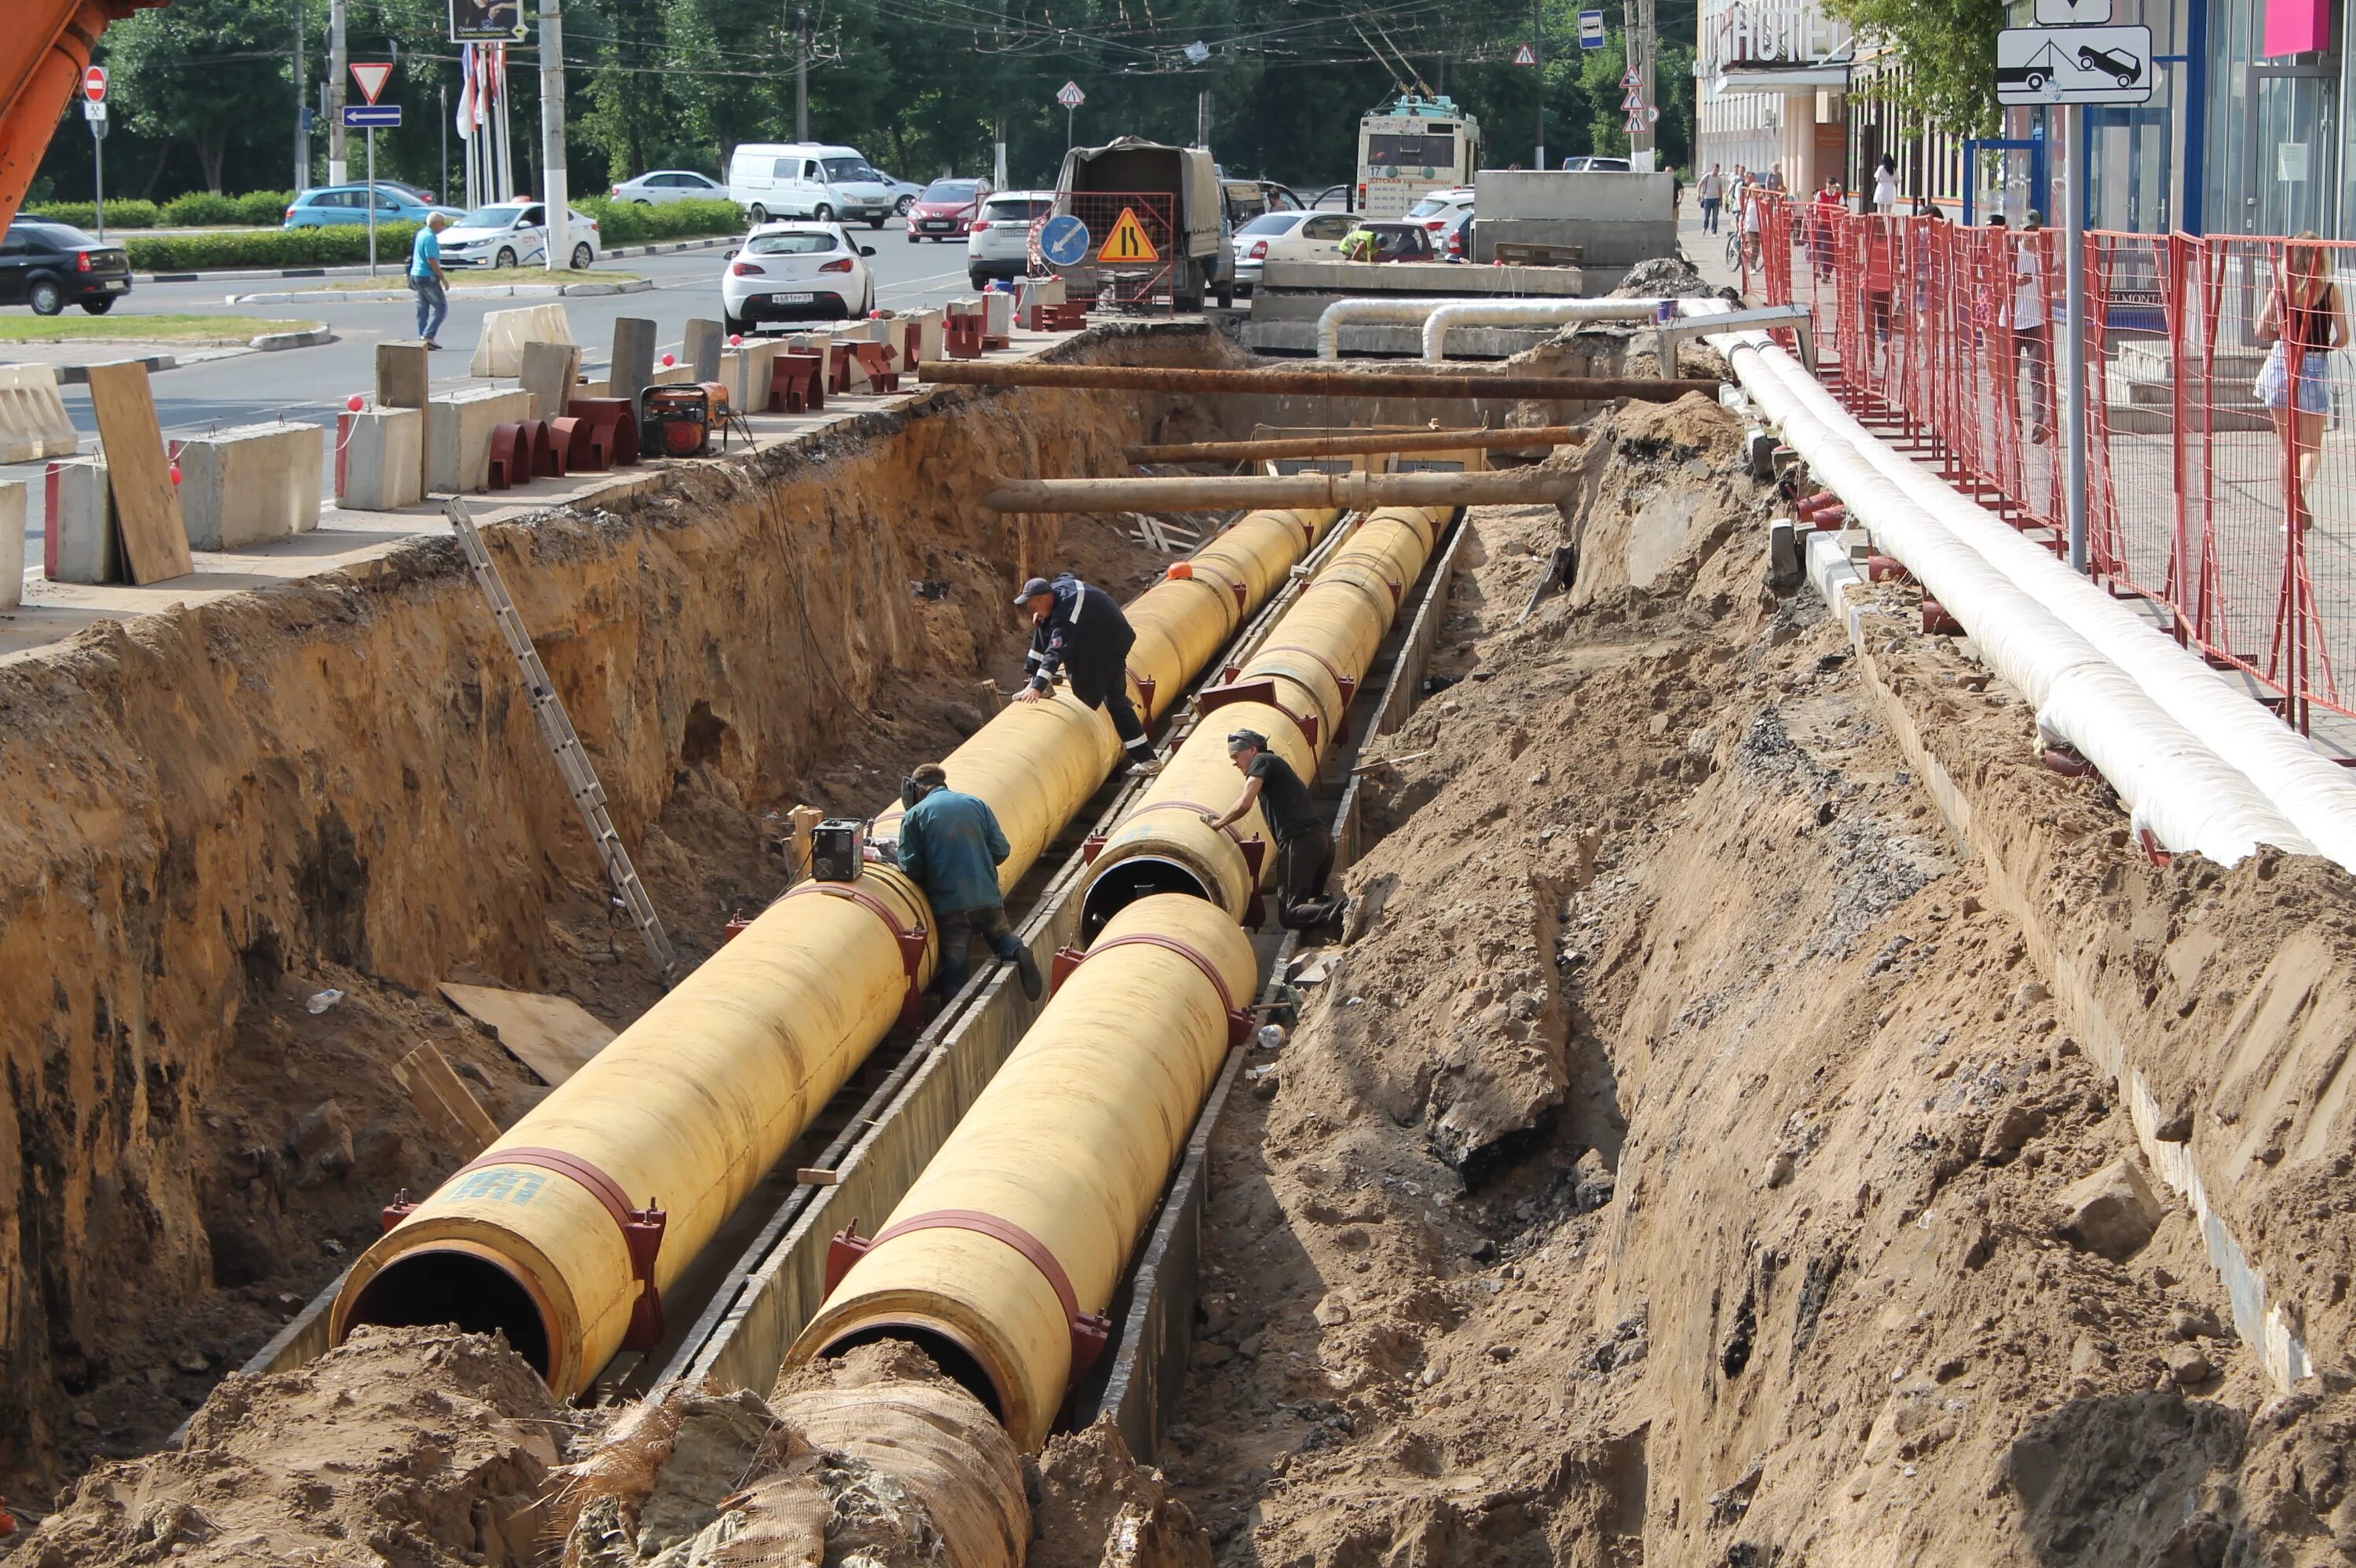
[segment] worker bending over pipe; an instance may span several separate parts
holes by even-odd
[[[1227,1051],[1249,1034],[1257,959],[1238,923],[1258,878],[1228,834],[1246,822],[1269,832],[1273,794],[1249,790],[1222,831],[1205,797],[1233,800],[1235,769],[1217,728],[1199,727],[1095,862],[1125,845],[1127,871],[1108,882],[1120,897],[1086,907],[1095,933],[1042,1014],[871,1241],[847,1227],[830,1253],[828,1297],[788,1353],[788,1367],[885,1339],[913,1342],[989,1406],[1025,1450],[1043,1445],[1069,1389],[1107,1341],[1106,1309]],[[1235,679],[1198,699],[1207,708],[1268,717],[1248,726],[1301,777],[1314,776],[1320,747],[1328,743],[1449,515],[1406,510],[1370,517],[1334,553]]]
[[[584,1392],[618,1349],[654,1349],[662,1339],[661,1296],[893,1026],[921,1015],[916,1002],[939,961],[936,919],[920,887],[895,866],[870,862],[854,881],[798,883],[423,1203],[389,1208],[389,1231],[357,1261],[336,1301],[329,1331],[339,1344],[357,1325],[451,1324],[475,1332],[500,1331],[562,1397]],[[1143,715],[1162,713],[1338,517],[1333,511],[1250,513],[1130,605],[1129,686]],[[1104,779],[1122,751],[1108,716],[1064,692],[1005,708],[942,763],[947,782],[989,805],[1010,848],[996,871],[1001,892],[1012,888]],[[905,807],[895,799],[873,820],[870,842],[896,843]]]
[[[1214,829],[1224,830],[1258,806],[1277,845],[1276,889],[1280,921],[1288,927],[1308,930],[1331,920],[1339,912],[1339,900],[1324,897],[1333,861],[1333,838],[1307,785],[1287,762],[1269,749],[1267,737],[1252,730],[1238,730],[1226,736],[1228,759],[1247,781],[1235,805],[1220,815],[1204,811],[1202,819]]]
[[[947,771],[938,763],[924,763],[914,769],[903,786],[901,819],[894,859],[900,870],[919,884],[940,933],[937,988],[944,997],[956,996],[969,977],[969,946],[973,936],[982,937],[1001,960],[1014,963],[1027,997],[1036,1002],[1043,994],[1043,979],[1034,959],[1010,925],[996,869],[1012,849],[987,802],[948,787]]]
[[[1106,709],[1130,758],[1130,776],[1150,776],[1159,770],[1151,740],[1127,693],[1127,656],[1136,639],[1134,631],[1110,595],[1066,572],[1050,581],[1033,576],[1013,602],[1029,609],[1033,622],[1033,645],[1027,659],[1028,684],[1013,699],[1020,703],[1044,699],[1059,669],[1066,673],[1073,695],[1091,709]]]

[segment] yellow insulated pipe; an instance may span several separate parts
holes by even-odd
[[[1258,968],[1250,943],[1227,912],[1196,897],[1162,894],[1139,900],[1113,919],[794,1345],[788,1366],[880,1339],[912,1339],[991,1407],[1024,1450],[1044,1444],[1081,1358],[1100,1343],[1101,1317],[1236,1034],[1236,1015],[1250,1002]]]
[[[330,1331],[338,1343],[358,1325],[455,1324],[474,1331],[502,1331],[562,1396],[583,1392],[616,1350],[659,1342],[659,1297],[905,1011],[938,961],[930,912],[920,891],[894,868],[871,863],[855,883],[805,882],[789,891],[423,1203],[388,1210],[391,1228],[356,1263],[335,1305]],[[1334,511],[1250,513],[1127,608],[1138,635],[1130,661],[1141,712],[1151,723],[1335,520]],[[1011,889],[1099,784],[1120,750],[1110,719],[1060,690],[1051,702],[1010,705],[944,760],[950,784],[990,803],[1012,846],[1000,880]],[[877,837],[892,837],[900,812],[895,801],[877,820]]]
[[[1153,892],[1188,891],[1215,901],[1233,919],[1243,920],[1256,891],[1273,874],[1273,845],[1258,805],[1226,829],[1213,829],[1200,814],[1223,815],[1240,791],[1240,778],[1227,757],[1223,737],[1239,728],[1258,731],[1304,781],[1316,779],[1319,759],[1339,731],[1353,697],[1450,515],[1445,509],[1387,508],[1373,513],[1333,555],[1255,654],[1219,692],[1228,694],[1108,838],[1089,869],[1083,907],[1083,934],[1095,931],[1130,901]]]

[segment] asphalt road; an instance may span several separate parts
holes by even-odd
[[[241,352],[182,365],[151,379],[165,434],[184,436],[282,418],[330,427],[348,395],[371,389],[376,344],[415,338],[416,324],[412,302],[356,303],[327,290],[294,304],[228,304],[229,293],[299,291],[305,280],[139,284],[106,318],[134,338],[141,315],[198,314],[326,321],[336,340],[318,347],[262,354]],[[719,278],[732,252],[719,249],[616,261],[611,269],[649,278],[652,289],[632,293],[567,298],[563,302],[574,336],[584,346],[584,369],[603,368],[616,317],[652,317],[659,325],[658,353],[680,350],[688,318],[720,318]],[[873,247],[878,304],[891,308],[916,308],[969,293],[963,242],[909,244],[900,219],[892,219],[883,230],[853,229],[854,237]],[[433,385],[438,391],[481,384],[466,373],[485,313],[540,302],[497,297],[454,300],[442,336],[451,351],[433,357]],[[27,566],[41,560],[43,464],[0,465],[0,479],[28,480]],[[95,432],[86,388],[70,385],[62,391],[76,427]],[[135,345],[91,345],[69,359],[92,363],[142,353]],[[388,287],[401,288],[398,265],[386,268]],[[0,344],[0,363],[11,357]]]

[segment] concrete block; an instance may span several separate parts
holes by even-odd
[[[318,428],[308,424],[271,423],[234,428],[185,442],[180,450],[180,502],[190,547],[214,550],[238,549],[316,528],[320,507],[323,448]]]
[[[375,409],[338,416],[336,500],[340,507],[356,510],[391,511],[419,504],[424,497],[423,456],[426,413],[423,409]]]
[[[1769,558],[1766,581],[1770,588],[1795,589],[1804,580],[1799,541],[1791,518],[1778,518],[1771,521],[1769,536]]]
[[[578,345],[530,342],[523,346],[519,379],[523,389],[533,395],[535,419],[552,420],[566,414],[578,376],[581,354]]]
[[[898,318],[908,324],[910,348],[909,365],[911,368],[925,360],[937,361],[943,358],[945,349],[942,311],[928,308],[905,313]]]
[[[50,581],[91,584],[127,581],[108,470],[103,461],[94,458],[51,463],[45,475],[46,523],[43,571]]]
[[[419,343],[385,343],[376,347],[374,405],[379,408],[423,410],[430,396],[428,351]]]
[[[992,291],[982,296],[987,320],[984,335],[993,337],[1010,336],[1013,327],[1014,295],[1010,292]]]
[[[638,395],[649,382],[653,370],[657,326],[652,320],[621,316],[616,320],[608,379],[610,397],[630,400],[634,405]]]
[[[27,508],[27,485],[23,481],[0,482],[0,610],[12,609],[21,605],[24,582],[26,533]]]
[[[487,313],[469,371],[471,376],[509,378],[520,375],[524,345],[530,342],[572,345],[575,343],[562,301],[552,301],[521,308]]]
[[[747,337],[742,345],[723,354],[720,381],[728,388],[733,408],[743,413],[761,412],[768,410],[776,356],[787,350],[782,341],[775,338]]]
[[[0,463],[16,463],[74,455],[79,451],[80,438],[64,409],[55,368],[43,363],[0,367]]]
[[[1026,331],[1045,331],[1044,314],[1049,307],[1061,305],[1066,302],[1066,285],[1063,277],[1018,280],[1016,287],[1015,321]]]
[[[1475,207],[1481,223],[1524,219],[1578,219],[1594,221],[1675,221],[1674,177],[1666,173],[1644,174],[1612,172],[1580,173],[1554,170],[1481,170],[1475,176]]]
[[[719,379],[723,335],[720,322],[691,317],[685,324],[682,360],[691,372],[691,379],[700,383]]]
[[[485,389],[434,399],[427,409],[427,458],[426,488],[433,493],[478,493],[487,486],[490,440],[497,425],[523,421],[530,417],[531,397],[526,391]]]

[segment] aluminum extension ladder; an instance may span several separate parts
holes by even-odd
[[[444,510],[503,635],[522,673],[531,710],[604,864],[615,906],[628,911],[666,987],[676,978],[678,956],[614,827],[599,781],[464,499],[453,496]]]

